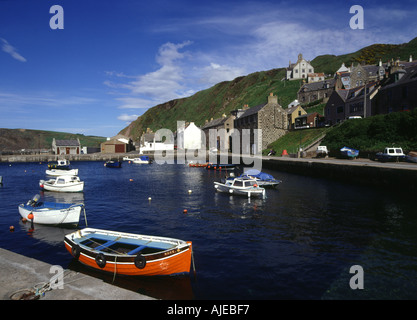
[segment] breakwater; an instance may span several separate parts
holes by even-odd
[[[303,159],[277,158],[275,159],[263,160],[262,164],[264,168],[292,173],[318,178],[322,178],[363,185],[382,187],[395,190],[402,190],[406,192],[413,190],[417,190],[417,165],[409,163],[381,163],[365,159],[363,160],[346,160],[324,159]]]

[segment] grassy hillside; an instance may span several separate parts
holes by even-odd
[[[155,131],[161,128],[167,128],[173,131],[176,130],[177,120],[192,121],[198,126],[204,125],[205,120],[220,118],[224,112],[227,116],[234,109],[241,108],[245,103],[252,107],[267,102],[267,97],[271,91],[278,96],[278,102],[285,107],[296,98],[296,97],[302,81],[281,81],[285,75],[285,69],[272,69],[274,70],[257,72],[243,77],[239,77],[231,81],[227,81],[219,83],[208,89],[200,91],[190,97],[171,101],[154,107],[150,109],[124,129],[120,133],[130,136],[133,140],[137,140],[140,136],[148,127]]]
[[[75,139],[79,138],[81,146],[94,147],[99,147],[102,142],[106,141],[106,137],[91,136],[87,136],[80,134],[75,134],[60,132],[36,130],[24,129],[4,129],[0,128],[0,152],[5,151],[25,149],[51,149],[53,137],[58,140]]]
[[[338,126],[327,132],[326,136],[322,142],[322,145],[326,145],[329,149],[337,154],[339,149],[345,146],[360,150],[363,153],[373,153],[381,151],[386,147],[391,146],[395,146],[402,147],[405,153],[413,150],[417,150],[417,108],[409,112],[397,112],[384,115],[379,115],[363,119],[355,119],[347,120]]]

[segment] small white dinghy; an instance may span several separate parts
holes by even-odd
[[[19,213],[21,217],[29,221],[40,224],[53,225],[78,225],[79,223],[81,211],[84,207],[84,204],[80,203],[76,204],[68,203],[42,202],[39,202],[41,196],[37,195],[25,204],[20,204],[18,207]],[[84,214],[85,216],[85,209]]]
[[[265,198],[265,188],[259,187],[256,180],[251,178],[243,177],[239,177],[231,179],[230,178],[225,181],[225,183],[218,182],[214,182],[214,186],[217,191],[228,193],[233,195],[234,194],[247,196],[248,198],[254,196],[262,196],[262,198]]]
[[[39,185],[42,190],[60,192],[82,192],[84,188],[84,182],[80,180],[79,176],[57,176],[59,177],[47,180],[40,180]]]
[[[46,170],[45,173],[50,176],[58,176],[69,175],[74,176],[78,175],[78,169],[71,169],[67,170],[63,169],[49,169],[51,170]]]

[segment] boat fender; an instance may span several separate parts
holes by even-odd
[[[138,254],[135,258],[134,262],[135,266],[139,269],[141,269],[145,268],[146,264],[146,258],[144,257],[140,254]]]
[[[100,253],[96,256],[95,260],[97,264],[100,268],[104,268],[106,264],[106,260],[104,254]]]
[[[74,246],[73,244],[71,251],[73,252],[71,252],[74,258],[78,260],[80,255],[80,246],[76,244]]]

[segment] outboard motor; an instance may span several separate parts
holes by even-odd
[[[38,194],[36,194],[32,199],[28,201],[27,205],[33,206],[37,205],[36,204],[40,199],[40,195]]]

